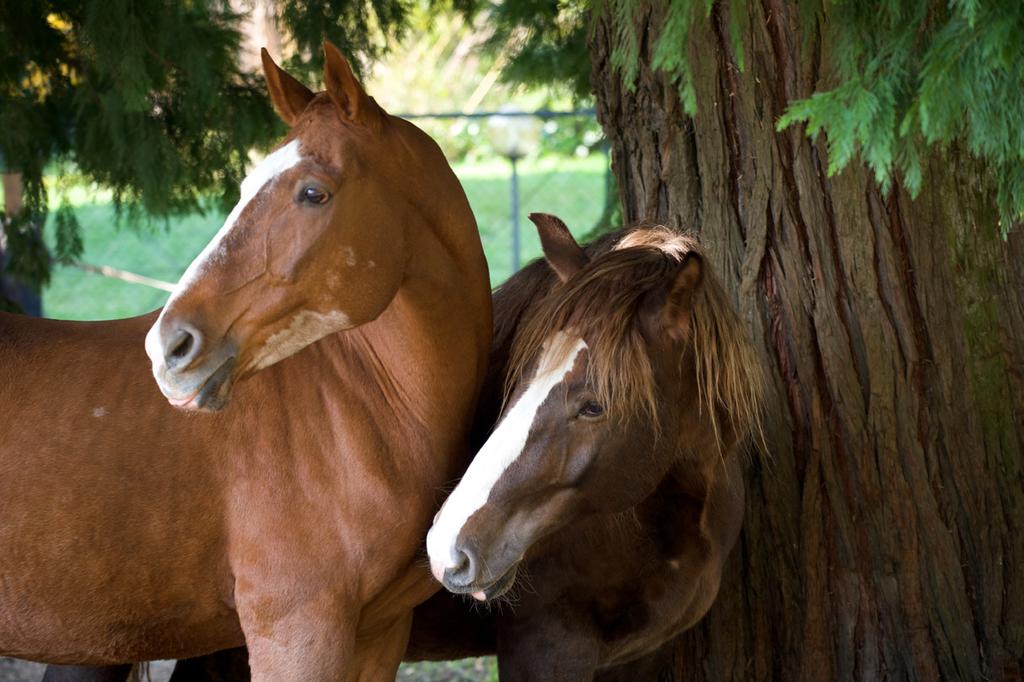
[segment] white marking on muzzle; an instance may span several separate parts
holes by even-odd
[[[164,307],[165,312],[176,299],[188,290],[209,265],[218,263],[226,258],[227,252],[223,242],[232,229],[245,208],[253,201],[262,188],[302,160],[299,139],[294,139],[286,145],[274,151],[260,162],[241,183],[239,200],[227,217],[219,231],[187,268],[179,280]],[[164,362],[163,351],[159,330],[164,313],[162,312],[148,333],[145,342],[145,349],[153,364],[154,374]]]
[[[577,356],[588,346],[580,337],[574,340],[563,332],[559,332],[546,343],[535,373],[526,390],[507,412],[472,462],[458,485],[445,502],[427,536],[427,547],[433,573],[441,581],[445,569],[455,566],[454,548],[455,542],[469,517],[485,504],[493,488],[508,468],[522,453],[538,410],[556,386],[560,384],[575,364]]]

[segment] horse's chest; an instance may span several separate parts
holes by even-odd
[[[673,547],[669,553],[659,551],[659,545],[649,540],[649,533],[639,533],[633,536],[619,536],[615,551],[595,552],[588,542],[558,551],[552,546],[531,564],[540,594],[540,600],[553,604],[562,602],[564,606],[550,611],[574,613],[584,631],[596,631],[600,639],[601,658],[604,665],[632,659],[655,648],[698,620],[712,603],[717,589],[717,564],[700,543],[692,540]]]
[[[698,620],[714,598],[714,590],[709,590],[704,572],[687,572],[675,561],[658,559],[653,571],[649,565],[643,577],[617,586],[601,595],[595,595],[592,614],[605,646],[604,664],[609,664],[629,660],[654,649]]]
[[[230,525],[235,562],[251,566],[288,564],[282,575],[325,572],[336,576],[339,566],[352,565],[355,575],[361,575],[358,563],[372,559],[385,575],[389,564],[404,565],[418,548],[433,510],[433,493],[444,481],[444,466],[423,451],[433,446],[428,442],[413,443],[397,428],[366,419],[351,410],[343,415],[311,415],[301,424],[279,429],[265,428],[251,437],[251,451],[232,475]]]

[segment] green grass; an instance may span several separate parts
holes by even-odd
[[[85,249],[82,260],[92,265],[106,265],[173,283],[223,223],[224,215],[217,212],[174,219],[166,226],[137,229],[116,225],[115,213],[108,196],[79,187],[71,195],[82,230]],[[600,154],[583,159],[549,158],[520,162],[520,231],[522,238],[522,264],[541,254],[534,226],[525,217],[531,211],[551,212],[563,218],[577,236],[587,233],[600,218],[605,200],[605,158]],[[164,304],[166,292],[93,274],[68,266],[55,266],[51,284],[44,291],[44,315],[64,319],[108,319],[141,314]],[[502,283],[512,272],[509,165],[499,158],[490,162],[455,167],[476,215],[493,284]],[[52,238],[52,224],[48,236]]]
[[[396,682],[497,682],[498,678],[496,661],[495,657],[481,657],[449,662],[429,662],[407,663],[402,665],[396,677]]]

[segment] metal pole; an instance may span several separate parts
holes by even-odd
[[[512,270],[513,274],[519,271],[520,265],[520,243],[519,220],[519,197],[517,163],[517,157],[510,154],[509,159],[511,163],[511,202],[512,246]]]

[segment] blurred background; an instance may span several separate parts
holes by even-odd
[[[411,119],[439,142],[463,185],[476,215],[494,286],[539,253],[539,241],[526,215],[533,210],[561,216],[579,237],[610,221],[613,190],[606,144],[589,98],[562,84],[526,83],[504,77],[512,55],[522,50],[523,29],[497,23],[493,8],[470,12],[423,2],[407,5],[402,32],[380,31],[376,43],[353,51],[367,91],[389,112]],[[38,271],[23,276],[42,296],[9,286],[9,296],[25,311],[63,319],[105,319],[137,315],[159,307],[186,266],[218,230],[233,200],[230,180],[265,154],[266,145],[254,145],[238,166],[178,204],[156,205],[130,177],[114,187],[97,184],[77,165],[87,149],[54,155],[41,170],[44,200],[39,259],[49,259],[48,276],[38,285]],[[283,26],[287,3],[237,1],[231,3],[241,40],[237,53],[239,72],[253,78],[253,88],[260,88],[259,47],[266,46],[279,64],[292,65],[299,77],[315,88],[317,53],[304,47]],[[6,215],[15,216],[22,207],[23,178],[7,163],[4,186]],[[51,26],[73,35],[71,20],[52,14],[47,17]],[[217,194],[218,182],[226,186],[224,195]]]

